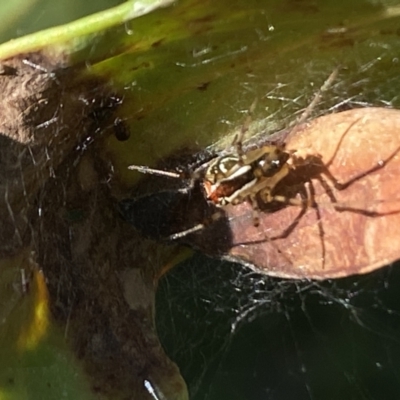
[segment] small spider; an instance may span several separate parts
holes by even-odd
[[[247,201],[251,203],[254,211],[253,221],[256,227],[259,223],[258,215],[260,208],[260,204],[267,204],[275,202],[297,205],[303,205],[305,201],[301,201],[274,194],[275,187],[295,168],[298,161],[292,151],[285,151],[285,144],[269,144],[252,150],[244,151],[242,142],[249,125],[252,112],[256,105],[255,101],[250,108],[249,115],[238,136],[233,143],[235,152],[215,157],[190,173],[179,173],[154,169],[143,166],[132,165],[128,168],[143,173],[190,180],[189,189],[199,182],[202,188],[206,199],[216,206],[222,208],[229,204],[236,205]],[[331,74],[317,93],[312,101],[302,114],[289,134],[293,133],[297,126],[301,125],[309,116],[322,94],[331,84],[336,77],[338,72],[337,67]],[[168,239],[174,240],[203,229],[207,224],[220,218],[222,214],[217,212],[207,222],[201,223],[189,229],[171,235]]]

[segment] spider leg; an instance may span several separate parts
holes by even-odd
[[[332,177],[324,172],[319,176],[317,178],[329,198],[329,202],[326,204],[322,204],[322,202],[318,202],[315,207],[321,206],[326,207],[330,206],[334,208],[337,212],[351,212],[360,214],[365,216],[374,217],[393,215],[400,213],[400,210],[397,210],[385,212],[381,212],[370,210],[364,208],[356,207],[350,203],[343,202],[339,202],[336,198],[333,191],[331,186],[329,186],[328,182],[323,177],[324,174],[331,182]],[[345,189],[348,185],[345,187],[340,186],[340,188],[336,187],[333,183],[335,190],[341,190]],[[385,202],[383,201],[375,201],[375,203]],[[351,179],[351,183],[355,182]],[[358,176],[358,179],[363,178]]]
[[[300,212],[286,228],[278,235],[265,239],[269,242],[272,242],[276,240],[287,238],[299,224],[302,218],[310,207],[314,208],[316,211],[318,230],[321,241],[321,249],[322,267],[324,269],[326,253],[326,249],[324,239],[325,233],[322,222],[322,216],[318,205],[315,201],[315,188],[310,180],[309,185],[305,185],[300,193],[301,199],[288,198],[280,195],[270,196],[271,201],[275,201],[300,207]],[[285,255],[284,255],[287,259],[289,258]]]
[[[329,76],[324,83],[316,93],[311,101],[300,116],[297,119],[287,135],[286,140],[296,132],[299,126],[303,124],[310,116],[316,106],[320,101],[323,93],[327,91],[337,77],[339,71],[339,67],[336,67]]]
[[[286,230],[284,233],[287,235],[297,226],[301,218],[306,212],[310,207],[315,209],[317,219],[317,223],[319,234],[321,241],[321,249],[322,269],[324,269],[325,263],[326,254],[326,250],[324,238],[325,234],[322,218],[321,212],[318,204],[315,200],[315,188],[311,180],[306,182],[304,186],[303,199],[289,199],[289,204],[293,205],[297,205],[302,202],[302,207],[301,211],[294,221],[289,227],[290,231]],[[336,200],[332,192],[330,191],[332,195],[331,200],[337,201]],[[328,187],[330,189],[326,182],[322,179],[319,181],[324,182],[322,185],[326,184]]]
[[[163,176],[176,179],[185,179],[186,175],[184,175],[181,173],[170,171],[166,171],[155,169],[145,166],[134,165],[130,165],[129,167],[128,165],[128,169],[137,171],[143,174],[148,174],[152,175]]]
[[[244,201],[254,194],[259,193],[261,198],[262,202],[266,204],[271,203],[274,199],[272,195],[272,191],[276,186],[283,178],[287,176],[290,171],[290,166],[286,163],[276,174],[270,177],[261,177],[253,184],[247,189],[243,190],[239,193],[236,196],[232,201],[232,204],[238,204]]]
[[[349,180],[343,183],[338,181],[329,170],[329,166],[333,163],[342,145],[344,140],[347,135],[351,130],[353,126],[359,122],[359,119],[358,119],[351,123],[343,134],[338,142],[335,150],[330,160],[321,165],[322,169],[321,174],[324,174],[333,185],[336,190],[341,190],[345,189],[351,185],[355,182],[372,173],[381,169],[387,165],[400,151],[400,145],[384,160],[380,160],[378,163],[367,170],[360,173],[355,176]],[[292,158],[296,164],[301,165],[302,161],[294,156],[293,154]],[[333,194],[332,190],[330,188],[329,192]],[[333,202],[337,202],[334,199]]]
[[[253,211],[253,225],[256,227],[258,227],[260,223],[259,214],[260,210],[257,199],[256,198],[256,194],[255,196],[254,194],[249,196],[249,202],[251,203]]]
[[[177,240],[204,229],[206,226],[205,224],[201,223],[200,223],[188,229],[172,234],[166,237],[164,240],[168,241],[172,241]]]
[[[243,146],[243,139],[245,135],[248,131],[252,120],[252,116],[257,103],[257,98],[252,104],[249,109],[245,121],[242,126],[240,132],[235,137],[233,141],[232,146],[235,146],[237,155],[238,155],[241,163],[243,163],[243,156],[245,152],[244,153]]]
[[[307,194],[310,199],[312,199],[313,203],[313,208],[315,209],[319,234],[321,241],[321,249],[322,269],[326,268],[325,267],[326,251],[325,241],[324,240],[325,233],[323,225],[321,212],[318,203],[315,202],[315,189],[313,184],[312,181],[309,181],[309,185],[307,185],[308,194]],[[334,196],[332,195],[334,200],[336,200]]]
[[[289,204],[300,207],[300,211],[298,215],[292,221],[289,226],[287,226],[283,232],[271,238],[271,240],[283,239],[289,236],[293,230],[297,227],[301,219],[307,211],[309,207],[308,208],[309,197],[309,193],[306,193],[306,189],[304,188],[300,195],[303,199],[288,199],[281,196],[276,196],[275,201],[281,201],[288,205],[288,200],[290,201]]]
[[[392,211],[383,213],[379,212],[355,207],[348,203],[339,203],[334,194],[335,190],[339,191],[347,189],[348,187],[372,173],[378,171],[386,166],[393,158],[399,154],[400,150],[400,145],[384,160],[380,160],[373,166],[367,170],[360,173],[345,182],[341,182],[329,171],[329,166],[333,161],[342,142],[347,133],[357,121],[354,121],[343,135],[340,140],[332,158],[326,164],[322,165],[322,170],[316,178],[324,189],[330,200],[332,206],[338,211],[348,211],[374,217],[395,214],[400,212],[400,211]],[[326,179],[323,178],[325,175]],[[331,185],[328,184],[329,181]]]
[[[180,239],[189,235],[200,231],[204,229],[208,226],[220,219],[222,216],[223,218],[223,213],[218,211],[214,213],[208,218],[206,218],[203,222],[193,226],[193,227],[187,229],[170,235],[165,238],[163,239],[167,241],[172,241]]]
[[[368,175],[385,167],[400,151],[400,145],[384,160],[380,160],[378,163],[367,170],[362,172],[349,180],[343,183],[339,182],[327,168],[322,173],[327,176],[337,190],[343,190],[364,177]]]
[[[297,120],[295,124],[295,128],[296,127],[304,123],[309,117],[315,107],[320,101],[323,95],[329,88],[336,79],[339,71],[339,67],[336,67],[329,76],[321,87],[314,96],[313,100],[312,100]]]

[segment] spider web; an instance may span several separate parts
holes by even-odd
[[[168,354],[180,367],[183,375],[189,384],[194,399],[312,399],[331,398],[378,399],[399,397],[400,391],[399,360],[400,344],[398,334],[400,327],[400,296],[397,289],[400,279],[399,266],[395,264],[365,276],[320,282],[312,281],[290,281],[263,276],[236,264],[221,263],[198,255],[192,261],[182,265],[163,280],[158,291],[158,331]]]

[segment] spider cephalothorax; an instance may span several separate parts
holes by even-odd
[[[202,182],[207,198],[218,206],[224,206],[228,204],[238,204],[249,199],[253,204],[257,195],[260,194],[263,199],[268,199],[272,201],[272,192],[275,186],[289,173],[290,167],[287,162],[290,156],[289,152],[285,152],[283,146],[273,145],[268,145],[260,148],[243,153],[244,155],[234,154],[218,157],[211,161],[206,169]]]

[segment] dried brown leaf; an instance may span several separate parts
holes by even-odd
[[[258,271],[274,276],[289,278],[309,278],[318,279],[335,278],[370,272],[400,258],[400,197],[399,193],[400,157],[400,111],[378,108],[366,108],[347,111],[318,118],[292,132],[286,140],[286,150],[294,152],[295,157],[300,160],[298,165],[274,192],[303,204],[289,205],[267,204],[259,215],[260,224],[257,228],[253,223],[253,210],[249,202],[223,208],[226,218],[223,228],[221,223],[209,227],[201,234],[192,239],[192,244],[208,253],[248,264]],[[306,203],[312,201],[313,205]]]

